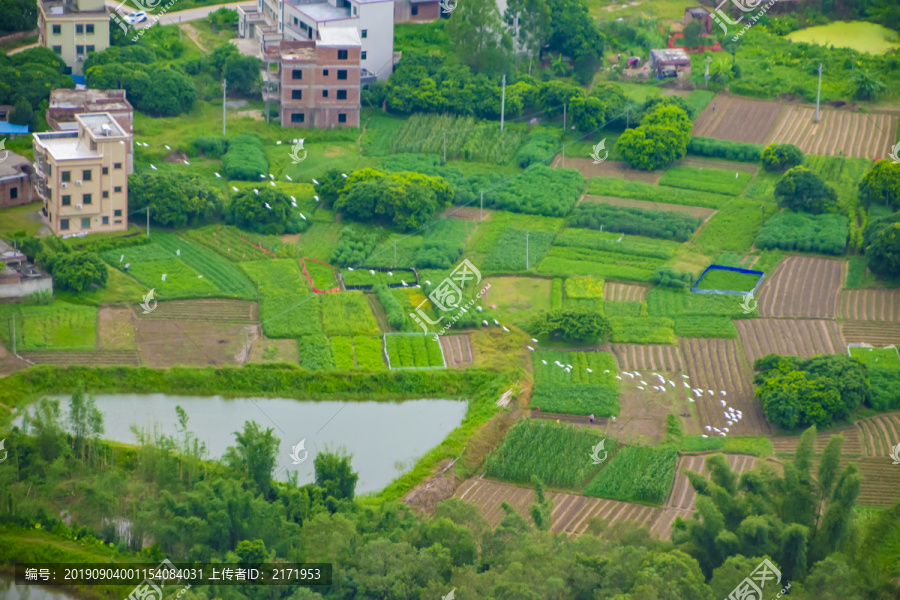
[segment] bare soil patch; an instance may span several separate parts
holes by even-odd
[[[189,366],[218,366],[239,364],[236,358],[248,335],[244,325],[239,324],[190,320],[161,320],[139,319],[136,323],[136,340],[142,363],[152,368],[167,368],[180,365]]]
[[[657,185],[662,175],[664,170],[652,171],[641,171],[628,168],[625,162],[607,160],[596,165],[591,158],[575,158],[566,156],[566,168],[578,169],[586,178],[599,177],[606,177],[619,178],[640,181]],[[561,156],[557,156],[551,165],[555,168],[561,167]]]
[[[134,315],[130,307],[101,307],[98,314],[97,343],[97,348],[103,350],[119,350],[136,348],[135,340]]]
[[[695,120],[692,135],[756,144],[763,144],[776,123],[779,115],[784,107],[781,103],[739,98],[726,94],[718,94]]]

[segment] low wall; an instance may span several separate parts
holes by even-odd
[[[32,293],[46,290],[52,293],[53,289],[52,278],[48,276],[34,279],[26,279],[14,284],[10,284],[0,285],[0,298],[22,298]]]

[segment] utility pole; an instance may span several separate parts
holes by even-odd
[[[819,109],[821,88],[822,72],[822,63],[820,63],[818,71],[818,85],[816,107],[815,122],[818,123],[819,121]]]
[[[502,86],[501,109],[501,115],[500,130],[502,134],[504,127],[505,100],[505,87],[506,77],[505,73],[502,77]]]
[[[708,82],[710,78],[709,71],[709,66],[712,60],[712,58],[708,56],[706,59],[705,72],[704,76],[705,80],[705,86],[708,87]]]
[[[480,209],[480,221],[483,221],[483,191],[481,192]]]
[[[445,165],[446,161],[446,132],[444,132],[443,135],[443,162]]]
[[[227,83],[227,79],[223,79],[222,90],[223,88],[223,108],[222,112],[223,130],[223,139],[226,135],[226,97]],[[268,116],[268,110],[267,112],[267,118]]]
[[[393,243],[394,251],[394,259],[392,264],[392,268],[396,268],[397,258],[397,242],[396,239]]]
[[[566,112],[567,104],[564,103],[563,120],[563,135],[565,135],[566,129]]]
[[[528,270],[530,266],[529,247],[529,232],[526,232],[526,270]]]
[[[149,239],[150,226],[149,221],[149,206],[148,204],[146,211],[147,209],[147,218],[146,225],[147,231],[146,235]]]

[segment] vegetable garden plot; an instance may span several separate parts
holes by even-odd
[[[489,272],[513,272],[526,270],[526,235],[527,240],[528,268],[534,268],[543,258],[549,249],[556,234],[549,232],[533,231],[529,232],[513,229],[507,229],[497,242],[482,264],[482,270]]]
[[[378,333],[378,327],[370,306],[362,292],[341,292],[332,294],[325,294],[320,296],[324,331],[328,336],[339,335],[347,336],[364,335],[374,335]]]
[[[580,415],[594,414],[597,418],[619,415],[619,388],[616,378],[616,365],[614,357],[610,354],[602,352],[572,352],[538,351],[533,354],[534,376],[535,383],[530,405],[547,412]]]
[[[752,178],[751,174],[744,172],[705,168],[696,168],[684,166],[673,166],[667,170],[659,182],[660,185],[685,189],[709,192],[735,196],[740,195]]]
[[[718,265],[711,265],[706,268],[692,288],[692,293],[709,294],[742,295],[749,292],[755,294],[764,279],[764,272]]]
[[[382,267],[364,267],[350,267],[341,269],[339,276],[346,290],[370,290],[377,284],[382,283],[391,288],[397,288],[414,287],[419,285],[418,275],[415,269],[394,269]]]
[[[388,362],[388,368],[393,370],[397,369],[420,368],[445,368],[446,364],[437,334],[411,333],[406,334],[398,333],[384,334],[384,352]]]
[[[657,505],[662,504],[668,497],[673,485],[678,459],[678,450],[671,446],[650,447],[638,446],[628,446],[621,449],[587,486],[583,492],[587,495]]]
[[[309,258],[305,258],[301,260],[304,273],[311,285],[314,292],[318,293],[333,292],[340,292],[340,287],[335,277],[333,267],[325,263]]]
[[[792,256],[782,262],[760,291],[758,296],[760,317],[799,317],[832,319],[836,315],[844,265],[843,261],[797,256]]]
[[[694,231],[699,227],[702,221],[699,217],[693,217],[680,212],[667,212],[656,209],[651,210],[597,203],[582,203],[576,209],[571,218],[572,226],[621,233],[666,239],[681,242],[689,240]]]
[[[840,255],[845,252],[850,234],[849,222],[846,216],[835,214],[812,215],[785,211],[777,214],[764,225],[757,236],[755,245],[762,250],[777,249],[788,251],[810,252],[834,255]]]

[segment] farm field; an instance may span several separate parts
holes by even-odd
[[[814,446],[816,454],[821,454],[832,435],[842,435],[845,439],[842,449],[842,454],[857,456],[865,454],[863,436],[858,421],[856,425],[839,427],[823,431],[817,433]],[[774,451],[777,455],[794,454],[800,439],[800,435],[778,436],[772,437]]]
[[[617,366],[620,371],[633,371],[638,370],[676,372],[681,372],[684,368],[683,360],[678,346],[672,345],[613,344],[611,344],[612,351],[616,358]]]
[[[16,304],[0,304],[0,338],[11,347],[9,319],[15,314],[16,320],[16,338],[18,351],[52,350],[93,350],[96,345],[98,308],[57,302],[51,305],[41,306],[23,306]]]
[[[703,191],[735,196],[740,195],[746,187],[752,178],[751,174],[740,171],[735,172],[712,168],[697,168],[676,165],[668,169],[660,180],[659,185],[685,189]]]
[[[695,285],[697,289],[708,290],[714,290],[737,291],[748,292],[753,290],[760,279],[760,275],[735,272],[722,269],[711,269],[697,281]]]
[[[428,368],[441,368],[445,366],[440,343],[436,334],[386,334],[384,337],[385,351],[387,355],[390,369]]]
[[[606,196],[585,195],[580,202],[583,203],[599,203],[625,207],[638,208],[649,210],[653,209],[671,212],[679,212],[706,220],[716,213],[715,209],[663,203]]]
[[[489,277],[484,280],[484,285],[490,284],[490,289],[482,296],[482,303],[486,306],[496,305],[498,314],[494,316],[503,322],[508,322],[522,326],[540,312],[550,310],[551,294],[551,281],[543,278],[515,277]]]
[[[767,424],[758,400],[754,396],[752,381],[751,365],[744,363],[736,340],[706,339],[681,339],[681,348],[689,378],[688,383],[692,388],[699,388],[700,394],[695,394],[690,390],[684,389],[686,396],[694,399],[703,433],[712,436],[717,434],[713,431],[704,430],[706,426],[729,429],[728,435],[766,435],[772,432],[771,427]],[[727,407],[732,407],[741,413],[741,419],[728,425],[730,419],[726,417]],[[727,406],[722,407],[723,400]],[[738,321],[742,323],[752,321]]]
[[[900,290],[866,289],[864,290],[845,290],[840,293],[838,315],[842,319],[857,321],[881,321],[900,322]]]
[[[870,159],[884,157],[896,140],[898,121],[898,114],[877,113],[865,114],[827,108],[822,108],[820,112],[820,121],[818,125],[814,123],[815,107],[792,105],[785,107],[779,121],[766,138],[765,144],[776,143],[792,143],[808,154],[861,157]]]
[[[624,501],[631,501],[654,505],[662,504],[670,493],[677,465],[678,453],[673,446],[664,445],[659,447],[629,446],[621,448],[601,470],[597,476],[588,484],[584,491],[586,495],[601,497]]]
[[[783,108],[780,103],[739,98],[725,94],[718,94],[694,122],[692,135],[696,137],[708,137],[739,142],[758,144],[763,145]]]
[[[241,323],[186,319],[175,320],[135,319],[135,339],[142,365],[152,368],[161,369],[177,366],[193,366],[198,367],[236,365],[242,364],[246,351],[245,341],[250,336],[246,325]]]
[[[882,414],[857,421],[854,426],[859,429],[863,453],[868,456],[879,457],[890,456],[893,446],[900,442],[900,411]]]
[[[614,282],[605,282],[604,287],[603,296],[606,300],[611,301],[641,302],[646,300],[649,288],[644,286]]]
[[[467,333],[462,335],[448,335],[440,336],[440,343],[448,368],[464,368],[472,365],[474,361],[473,356],[470,338]]]
[[[808,257],[792,256],[783,261],[772,276],[767,279],[762,286],[758,295],[759,313],[761,317],[796,317],[832,319],[836,316],[844,262],[835,260]]]
[[[657,185],[664,171],[643,171],[628,168],[625,162],[608,160],[596,165],[591,158],[572,157],[567,154],[565,161],[565,168],[578,170],[584,177],[589,179],[598,177],[619,178]],[[557,155],[553,162],[553,167],[558,168],[562,167],[561,155]]]
[[[759,319],[740,320],[735,322],[740,340],[748,361],[752,364],[756,359],[771,353],[809,357],[819,354],[838,354],[846,352],[846,345],[838,325],[834,321],[818,319]]]
[[[850,356],[855,358],[867,365],[871,366],[875,365],[893,368],[900,368],[900,356],[895,348],[877,348],[849,347],[848,350]]]
[[[594,414],[599,417],[613,416],[619,413],[618,397],[619,387],[615,378],[615,359],[611,354],[600,352],[572,352],[538,351],[533,353],[534,361],[534,388],[531,400],[531,404],[547,412],[580,415]],[[570,370],[565,369],[565,365],[572,365]]]
[[[156,308],[151,312],[146,314],[141,310],[134,310],[139,319],[180,319],[219,322],[256,323],[259,319],[258,303],[237,300],[219,299],[202,299],[200,300],[183,300],[159,302]]]
[[[849,343],[867,343],[877,346],[900,345],[900,322],[862,321],[843,321],[840,325],[841,334],[844,340]]]
[[[592,520],[599,518],[607,521],[609,525],[621,521],[629,521],[639,526],[650,527],[654,522],[661,509],[643,505],[557,492],[545,492],[546,497],[553,501],[552,524],[551,530],[556,533],[580,534],[586,531]],[[492,528],[497,526],[504,515],[501,505],[505,502],[514,507],[526,518],[530,520],[529,507],[535,500],[534,489],[480,479],[470,479],[457,488],[455,496],[478,507]]]

